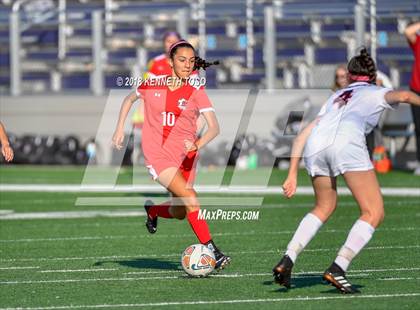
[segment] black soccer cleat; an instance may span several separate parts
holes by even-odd
[[[282,259],[279,262],[273,269],[273,271],[274,281],[279,284],[284,286],[288,289],[290,289],[291,285],[291,272],[294,265],[294,264],[288,255],[284,255]]]
[[[146,200],[144,206],[147,216],[145,224],[147,229],[149,233],[153,234],[156,233],[157,229],[157,223],[158,217],[152,218],[149,215],[149,209],[155,204],[150,200]]]
[[[232,258],[228,256],[223,254],[217,247],[213,241],[214,240],[209,240],[205,245],[214,253],[215,257],[215,262],[216,260],[215,266],[215,270],[219,271],[223,269],[230,263],[231,259]]]
[[[345,272],[335,263],[333,263],[325,272],[323,276],[323,279],[330,284],[336,287],[341,293],[345,294],[349,294],[360,293],[360,291],[351,284],[347,279],[345,275]]]
[[[215,253],[215,260],[216,258],[215,270],[219,271],[225,268],[231,261],[231,257],[223,254],[222,252],[218,251],[216,252]]]

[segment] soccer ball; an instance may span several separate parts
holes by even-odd
[[[206,246],[202,244],[195,244],[186,248],[181,257],[182,266],[186,273],[192,276],[197,277],[204,277],[213,271],[216,263],[215,257],[213,252]]]

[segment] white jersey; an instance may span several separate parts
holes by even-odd
[[[304,157],[309,157],[314,155],[334,144],[338,147],[345,147],[346,144],[355,144],[361,146],[365,146],[366,142],[365,136],[377,125],[382,112],[386,109],[393,109],[394,107],[388,104],[385,100],[384,95],[392,89],[380,87],[364,82],[356,82],[351,84],[347,87],[336,92],[328,99],[321,109],[318,115],[320,119],[318,123],[313,129],[309,137],[305,146]]]

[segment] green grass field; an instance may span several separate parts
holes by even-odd
[[[214,239],[221,249],[232,257],[232,263],[227,269],[206,278],[188,278],[182,270],[179,257],[187,245],[198,243],[187,221],[159,219],[158,233],[149,236],[144,225],[144,216],[132,216],[134,211],[142,211],[142,207],[118,204],[76,205],[78,198],[99,197],[117,200],[129,197],[142,197],[146,193],[9,192],[0,190],[0,309],[71,309],[172,308],[176,309],[195,308],[303,309],[420,309],[420,197],[385,197],[386,218],[367,247],[354,261],[348,274],[350,279],[363,293],[347,297],[321,282],[321,275],[335,257],[350,228],[358,216],[357,206],[351,196],[340,196],[338,210],[299,258],[294,270],[293,288],[287,291],[272,282],[271,269],[276,264],[303,215],[309,211],[313,202],[313,196],[297,196],[289,201],[278,195],[265,195],[263,206],[249,206],[233,205],[228,207],[202,206],[208,209],[259,211],[259,220],[250,221],[224,220],[208,221]],[[38,167],[11,167],[0,167],[0,184],[80,184],[83,179],[84,168]],[[419,187],[420,178],[404,172],[394,172],[380,177],[380,184],[387,187]],[[52,212],[80,212],[95,211],[122,212],[114,217],[44,218]],[[22,214],[36,213],[42,218],[6,220],[1,217],[11,212]],[[118,184],[131,184],[133,178],[131,169],[122,169],[118,178]],[[271,176],[270,185],[279,185],[285,175],[285,171],[277,171]],[[210,183],[217,171],[202,173],[199,179]],[[243,172],[243,178],[251,182],[254,176],[262,171]],[[300,178],[300,184],[311,185],[303,172]],[[226,183],[232,172],[228,170],[223,176]],[[226,200],[239,197],[224,193]],[[103,170],[97,173],[106,175],[111,172]]]

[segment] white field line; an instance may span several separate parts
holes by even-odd
[[[7,210],[8,212],[0,213],[0,220],[26,220],[49,219],[72,219],[85,218],[108,217],[112,218],[117,217],[142,217],[146,215],[145,211],[137,210],[91,210],[69,211],[34,212],[20,212],[16,213],[12,210]],[[284,204],[278,205],[264,205],[252,204],[239,206],[235,204],[231,205],[241,209],[251,208],[251,211],[259,211],[263,208],[278,209],[285,208],[312,207],[313,203],[302,204],[294,205],[290,204],[288,205]],[[341,203],[339,207],[346,206],[354,206],[356,203]],[[202,210],[220,208],[220,206],[213,206],[209,207],[205,206]],[[226,211],[230,208],[221,208],[222,210]],[[223,220],[220,215],[218,220]],[[414,203],[420,205],[420,201]],[[141,204],[136,204],[137,206],[141,206]],[[117,203],[113,205],[119,205]],[[96,207],[99,204],[95,204]]]
[[[413,267],[415,268],[398,268],[376,269],[354,270],[349,270],[348,273],[353,277],[364,277],[369,276],[373,273],[378,272],[409,271],[416,271],[420,270],[420,268]],[[89,269],[73,269],[51,270],[38,270],[35,272],[42,273],[73,273],[94,272],[98,272],[119,271],[122,269],[114,268],[93,268]],[[155,270],[132,272],[124,272],[123,275],[137,275],[160,274],[183,273],[184,271],[180,269],[176,269],[172,270],[163,270],[153,271]],[[301,271],[292,273],[295,276],[307,277],[314,276],[318,276],[324,272],[319,270],[317,271]],[[251,276],[264,276],[271,275],[271,273],[261,273],[243,274],[231,273],[233,274],[217,275],[214,276],[228,277]],[[5,270],[10,269],[39,269],[40,267],[6,267],[1,269]]]
[[[4,214],[0,215],[0,220],[10,220],[33,219],[69,219],[84,218],[107,217],[133,217],[144,216],[146,215],[145,211],[129,210],[119,210],[115,211],[101,210],[95,211],[72,211],[50,212],[28,212],[12,213]]]
[[[173,280],[175,279],[190,278],[182,272],[180,276],[175,274],[166,276],[137,277],[106,278],[75,279],[65,279],[43,280],[35,280],[13,281],[0,281],[0,285],[32,284],[43,283],[63,283],[92,282],[111,281],[109,282],[118,281],[134,281],[157,280]],[[268,273],[255,273],[241,274],[237,273],[225,274],[213,274],[209,277],[214,278],[232,278],[234,279],[239,278],[260,276],[269,277],[273,274]],[[320,271],[316,272],[311,271],[309,272],[299,272],[294,274],[296,278],[319,277],[324,273]],[[369,274],[363,274],[358,276],[365,277],[369,276]],[[405,279],[416,279],[414,278],[402,278]],[[384,279],[393,279],[391,278],[381,278]],[[352,276],[356,277],[351,272]],[[393,278],[396,280],[399,278]],[[176,272],[179,273],[178,269]]]
[[[274,274],[270,272],[265,272],[263,273],[254,273],[240,274],[236,273],[228,274],[223,274],[213,275],[213,277],[230,278],[246,277],[263,276],[268,276],[268,277]],[[142,271],[124,272],[125,275],[139,275],[156,274],[160,274],[164,273],[169,274],[173,273],[175,274],[185,272],[182,270],[167,270],[165,271]],[[305,279],[303,278],[320,277],[324,273],[320,271],[316,274],[312,271],[310,272],[297,272],[293,273],[293,278],[300,278]],[[361,274],[354,273],[350,273],[352,277],[362,278],[367,277],[371,275],[370,273],[359,273]]]
[[[74,206],[134,206],[142,208],[145,201],[149,199],[153,200],[155,204],[163,203],[169,199],[166,197],[149,197],[145,196],[141,197],[102,197],[97,196],[93,197],[78,197]],[[225,208],[230,209],[230,207],[247,208],[267,208],[271,209],[284,208],[297,208],[301,207],[305,208],[314,206],[314,202],[301,202],[297,204],[291,200],[290,203],[266,204],[254,203],[256,204],[252,204],[247,200],[251,197],[251,201],[255,202],[252,196],[246,196],[241,198],[245,203],[225,205],[227,203],[221,204],[207,205],[201,203],[203,209]],[[397,201],[393,200],[385,200],[385,207],[391,207],[413,205],[420,206],[420,201],[412,200],[408,201],[402,200]],[[13,199],[7,199],[2,197],[2,205],[14,205],[17,203],[22,205],[28,203],[28,199],[22,200],[20,203]],[[337,205],[340,207],[346,206],[357,206],[356,202],[350,201],[348,202],[341,202]],[[0,210],[0,215],[14,213],[16,210],[10,209],[8,210]],[[134,211],[131,209],[117,209],[116,212],[121,211]],[[44,204],[50,202],[50,200],[41,200],[45,202],[37,204]],[[31,205],[35,203],[34,201],[30,200]],[[415,215],[420,217],[420,212]],[[226,201],[226,197],[222,198]],[[229,197],[229,199],[236,197]],[[258,197],[259,201],[262,199]],[[202,203],[201,197],[199,197]],[[391,215],[387,215],[388,218]]]
[[[8,267],[0,267],[0,270],[23,270],[34,269],[38,269],[41,267],[37,266],[12,266]]]
[[[41,270],[36,272],[43,273],[74,273],[89,272],[93,272],[112,271],[116,271],[120,269],[114,268],[98,268],[96,269],[79,269],[69,270],[71,269],[63,270]]]
[[[0,240],[0,243],[9,243],[28,242],[37,242],[56,241],[60,241],[91,240],[103,240],[120,239],[124,239],[131,238],[130,236],[126,236],[122,235],[124,236],[92,236],[74,237],[54,238],[47,238],[29,239],[31,238],[25,239],[20,239]]]
[[[129,239],[150,238],[150,235],[113,235],[109,236],[91,236],[69,237],[45,238],[33,238],[11,239],[0,239],[0,243],[8,243],[31,242],[41,242],[68,241],[91,240],[102,240],[125,239]],[[283,230],[281,231],[266,232],[262,231],[236,232],[228,233],[215,233],[211,235],[215,236],[230,236],[271,235],[293,234],[296,231],[292,230]],[[416,231],[420,230],[420,227],[395,227],[393,228],[379,228],[376,232],[389,231]],[[192,234],[178,234],[176,235],[164,234],[154,236],[155,239],[156,237],[163,238],[177,238],[188,237]],[[318,233],[343,233],[348,232],[348,230],[340,229],[328,229],[322,230]]]
[[[146,303],[118,304],[107,304],[85,305],[70,305],[41,307],[15,308],[0,308],[0,310],[50,310],[73,309],[121,308],[159,307],[169,306],[196,305],[211,305],[234,304],[239,304],[244,303],[248,304],[269,303],[301,302],[313,301],[334,300],[365,299],[401,298],[416,297],[420,296],[420,293],[415,292],[413,293],[379,294],[377,295],[373,294],[369,295],[352,295],[330,296],[323,296],[315,297],[307,296],[283,298],[251,299],[218,300],[205,301],[205,300],[184,301],[168,302]]]
[[[140,197],[78,197],[75,203],[76,206],[144,206],[145,201],[151,198],[157,204],[162,203],[168,200],[167,197],[147,197],[144,196]],[[227,200],[226,197],[200,197],[200,201],[201,205],[205,206],[220,207],[235,206],[248,207],[260,206],[263,204],[264,196],[243,196],[239,197],[230,197]]]
[[[420,278],[407,277],[405,278],[402,277],[398,278],[381,278],[377,280],[384,281],[395,281],[416,280],[420,280]]]
[[[420,267],[408,268],[402,267],[404,268],[397,268],[375,269],[367,269],[361,270],[363,269],[348,270],[347,273],[353,277],[357,277],[370,275],[370,273],[383,272],[407,271],[409,272],[414,271],[419,271]],[[183,270],[167,270],[163,271],[161,270],[159,271],[147,271],[133,272],[129,272],[123,273],[128,275],[145,274],[151,274],[168,273],[172,272],[173,273],[183,273]],[[322,275],[325,270],[308,270],[310,271],[305,271],[293,272],[293,276],[303,276]],[[270,273],[262,273],[244,274],[241,276],[247,276],[262,275],[260,276],[268,275],[272,275],[271,271]],[[230,274],[233,275],[240,275],[238,274]]]
[[[172,253],[170,254],[145,254],[125,255],[103,256],[79,257],[54,257],[50,258],[46,257],[36,258],[0,258],[0,262],[10,262],[47,261],[60,261],[83,260],[108,260],[129,259],[133,259],[147,257],[145,258],[159,257],[157,258],[166,257],[180,257],[181,253]],[[420,248],[420,245],[408,245],[404,246],[385,246],[367,247],[363,250],[386,250],[390,249],[409,250],[415,248]],[[262,250],[260,251],[247,251],[229,252],[229,254],[234,255],[259,254],[270,254],[283,255],[279,250]],[[305,249],[305,252],[321,252],[336,251],[337,248],[323,248],[318,249]]]
[[[126,221],[120,220],[115,222],[107,222],[105,223],[97,221],[89,223],[85,223],[70,221],[57,221],[53,223],[49,223],[49,227],[88,227],[97,228],[101,227],[122,226],[126,227],[129,226],[141,226],[143,225],[142,221]],[[266,205],[255,207],[260,209],[253,209],[258,210],[269,208],[289,208],[312,207],[313,203],[309,204],[300,204],[295,206],[291,205]],[[389,220],[389,218],[408,218],[412,219],[413,214],[402,214],[400,211],[398,214],[394,214],[386,215],[386,219]],[[25,228],[30,229],[34,228],[37,229],[39,228],[39,224],[35,224],[34,222],[25,222]],[[354,214],[348,214],[346,215],[333,215],[336,220],[350,217],[354,218]],[[392,229],[396,231],[413,230],[417,230],[417,228],[397,227]],[[339,207],[348,206],[356,206],[355,203],[348,203],[342,202]],[[404,203],[404,205],[419,205],[420,207],[420,202],[415,201]],[[389,208],[398,204],[396,203],[385,207]],[[157,235],[152,238],[157,238],[164,235]],[[241,207],[241,211],[243,209],[251,208],[249,207]],[[382,228],[379,228],[375,231],[382,231]],[[420,213],[419,213],[414,216],[420,217]],[[206,207],[202,209],[213,209]],[[125,209],[120,211],[126,211]],[[390,228],[385,230],[391,230]],[[1,221],[1,215],[0,218]]]
[[[0,184],[0,192],[107,192],[130,193],[167,193],[166,189],[159,185],[119,185],[115,186],[105,185],[73,185],[63,184],[59,185],[41,184]],[[258,186],[252,185],[238,186],[196,185],[195,190],[200,193],[229,194],[282,194],[283,192],[280,186]],[[407,188],[385,187],[381,189],[383,195],[400,196],[420,196],[420,188]],[[313,188],[308,186],[302,186],[297,189],[297,195],[313,195]],[[338,194],[351,195],[350,191],[344,187],[338,187]]]

